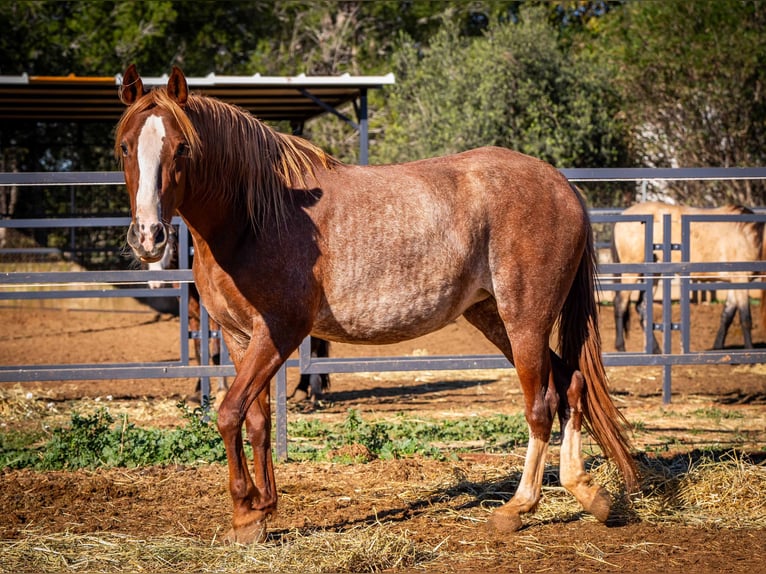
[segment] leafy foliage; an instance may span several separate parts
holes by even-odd
[[[519,20],[492,25],[482,37],[471,38],[462,35],[455,23],[446,23],[436,35],[428,48],[422,48],[407,37],[402,37],[400,48],[395,55],[397,83],[387,104],[387,126],[379,153],[384,161],[400,161],[456,152],[484,145],[500,145],[521,151],[563,167],[616,165],[625,161],[625,149],[615,111],[616,100],[605,78],[583,62],[562,51],[554,28],[549,25],[544,10],[528,9],[521,13]]]
[[[441,458],[454,451],[469,448],[478,448],[489,451],[500,451],[527,442],[527,426],[523,416],[498,415],[490,417],[472,417],[467,419],[443,420],[412,419],[400,413],[393,420],[366,422],[356,410],[350,409],[344,422],[336,425],[323,425],[315,420],[308,423],[301,421],[289,425],[288,436],[302,440],[296,443],[290,457],[314,460],[321,460],[344,446],[359,445],[366,447],[373,456],[384,459],[399,458],[416,454],[430,457]]]
[[[72,413],[69,426],[52,429],[46,436],[38,432],[22,434],[0,432],[0,468],[32,468],[44,470],[108,467],[133,467],[161,464],[223,463],[226,459],[223,443],[209,412],[199,407],[191,410],[183,403],[179,403],[184,422],[183,426],[169,430],[137,427],[124,416],[116,420],[105,407],[88,414]],[[457,450],[476,448],[492,451],[507,449],[527,441],[527,427],[522,415],[510,416],[476,417],[443,421],[414,419],[399,414],[393,420],[368,422],[353,408],[342,423],[327,424],[315,419],[301,419],[289,424],[290,458],[316,461],[334,459],[338,450],[345,446],[362,445],[374,458],[391,459],[417,455],[441,458]]]
[[[766,35],[766,6],[761,2],[740,2],[736,0],[669,0],[661,2],[632,2],[604,19],[604,28],[592,46],[598,58],[609,70],[615,88],[619,90],[625,115],[630,120],[634,155],[645,165],[716,166],[726,167],[763,165],[766,160],[766,66]],[[725,201],[756,205],[766,203],[766,190],[761,182],[727,182],[702,189],[700,184],[680,183],[674,185],[670,192],[679,200],[699,204],[719,204]]]
[[[168,431],[138,428],[125,417],[116,425],[113,417],[107,409],[101,408],[88,415],[72,413],[69,427],[53,429],[50,439],[35,448],[31,445],[17,444],[15,448],[4,448],[0,466],[13,468],[30,467],[47,470],[60,469],[91,468],[113,466],[133,467],[155,464],[190,464],[201,461],[208,462],[222,462],[226,460],[223,444],[216,428],[207,418],[207,413],[200,408],[189,410],[184,403],[179,405],[183,412],[184,426]]]

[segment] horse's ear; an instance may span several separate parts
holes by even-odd
[[[181,69],[174,65],[167,85],[167,91],[171,98],[173,99],[182,107],[186,104],[188,96],[188,88],[186,79]]]
[[[123,76],[122,83],[119,90],[119,95],[122,102],[126,105],[130,106],[145,93],[142,81],[136,69],[135,64],[131,64],[127,69]]]

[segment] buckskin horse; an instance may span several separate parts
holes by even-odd
[[[540,499],[544,465],[554,417],[559,415],[561,427],[560,481],[593,516],[605,522],[612,506],[610,494],[587,475],[581,450],[582,424],[621,471],[627,490],[636,491],[638,479],[623,416],[610,399],[597,323],[592,232],[583,199],[558,170],[542,161],[506,149],[488,147],[444,157],[386,166],[347,166],[302,138],[278,133],[245,111],[209,97],[189,93],[185,75],[174,66],[166,85],[147,92],[133,64],[125,72],[119,94],[126,108],[116,130],[115,152],[121,159],[133,217],[126,238],[138,259],[151,262],[163,256],[171,216],[177,212],[188,224],[195,250],[193,274],[204,303],[221,327],[237,373],[219,410],[217,424],[226,449],[233,514],[229,541],[246,542],[264,540],[268,518],[277,510],[277,497],[270,443],[269,381],[307,334],[344,343],[383,344],[414,338],[439,329],[462,314],[494,343],[515,366],[524,395],[529,441],[523,472],[514,496],[490,516],[489,527],[501,533],[520,529],[523,513],[534,511]],[[249,470],[243,447],[242,424],[253,449],[253,474]],[[557,325],[560,355],[549,348],[549,336]]]
[[[694,263],[715,262],[751,262],[766,260],[765,226],[763,222],[749,221],[698,221],[690,223],[689,260]],[[714,208],[701,208],[657,202],[642,202],[625,209],[621,215],[651,215],[653,220],[653,244],[663,243],[663,214],[671,214],[671,243],[681,244],[681,218],[685,215],[748,215],[753,213],[751,209],[736,205],[725,205]],[[712,349],[723,349],[726,336],[735,314],[739,313],[745,348],[752,349],[752,320],[748,289],[729,289]],[[614,262],[631,263],[640,263],[645,261],[645,231],[643,221],[622,221],[615,224],[612,241]],[[615,346],[618,351],[625,351],[625,343],[630,323],[630,292],[615,291],[614,310],[616,332]],[[754,273],[722,271],[691,275],[699,281],[747,282]],[[643,330],[645,310],[644,292],[640,290],[636,307]],[[626,273],[616,280],[623,283],[636,283],[639,279],[638,275]],[[761,291],[761,322],[766,326],[766,293]],[[672,261],[680,261],[680,252],[672,251]],[[660,353],[659,344],[654,337],[653,352]],[[653,256],[662,256],[658,251]]]

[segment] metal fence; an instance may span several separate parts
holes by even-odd
[[[612,224],[618,221],[641,221],[645,224],[647,263],[635,264],[604,263],[598,267],[602,291],[643,290],[647,311],[644,352],[603,353],[606,366],[661,366],[663,370],[663,402],[670,403],[672,367],[676,365],[710,365],[766,363],[766,349],[692,352],[689,348],[691,290],[766,289],[764,262],[689,263],[689,226],[691,221],[727,220],[766,221],[766,211],[758,210],[756,215],[730,216],[683,216],[681,244],[671,244],[670,217],[663,219],[665,244],[652,245],[653,219],[649,216],[625,216],[618,210],[591,210],[593,224]],[[180,347],[178,361],[150,363],[34,365],[0,365],[0,382],[202,377],[202,395],[208,395],[210,377],[234,376],[234,369],[224,353],[221,365],[207,365],[208,340],[221,334],[210,330],[204,310],[199,332],[189,332],[188,299],[192,275],[189,266],[190,245],[184,223],[176,218],[179,229],[179,269],[158,271],[0,272],[0,300],[81,298],[86,297],[179,297]],[[275,378],[276,450],[279,459],[287,458],[287,367],[298,367],[302,374],[511,368],[510,363],[501,355],[428,356],[349,358],[340,357],[318,358],[310,356],[310,343],[307,339],[300,347],[298,359],[288,361]],[[766,168],[684,168],[680,169],[616,168],[612,169],[563,169],[564,174],[573,182],[614,181],[766,179]],[[0,186],[103,185],[124,185],[121,172],[80,172],[76,173],[0,173]],[[19,229],[128,226],[129,219],[117,218],[0,219],[0,227]],[[748,283],[691,283],[691,273],[710,273],[720,271],[756,273],[757,279]],[[653,301],[671,301],[671,282],[680,276],[680,322],[672,322],[671,305],[663,305],[662,315],[656,321],[652,314]],[[659,277],[660,295],[656,297],[651,280],[626,286],[612,280],[619,273],[634,273],[647,277]],[[189,339],[200,339],[202,352],[200,364],[190,362]],[[664,333],[661,354],[652,354],[654,330]],[[672,353],[670,333],[679,330],[682,343],[680,353]],[[153,280],[172,282],[175,287],[151,290],[146,283]],[[652,262],[651,252],[657,249],[663,250],[663,261]],[[681,262],[670,262],[670,255],[675,249],[682,252]],[[47,285],[48,290],[36,290]]]

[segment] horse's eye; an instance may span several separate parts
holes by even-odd
[[[189,148],[187,144],[184,143],[180,143],[176,151],[176,157],[188,157],[189,155]]]
[[[122,153],[123,157],[127,157],[128,155],[128,148],[127,144],[123,142],[120,146]]]

